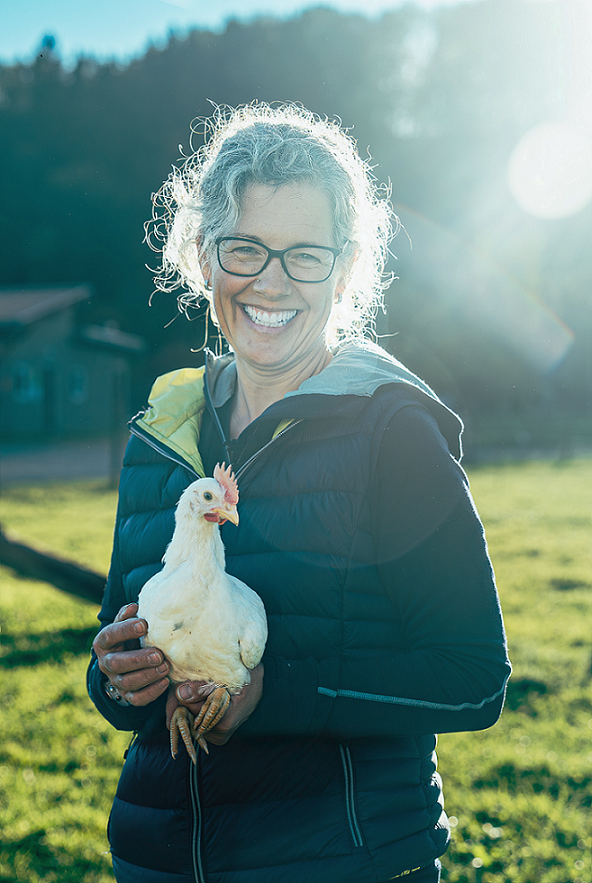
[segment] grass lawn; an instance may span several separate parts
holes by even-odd
[[[592,460],[480,466],[470,470],[471,487],[486,528],[499,585],[514,669],[502,718],[493,729],[481,733],[447,734],[439,742],[440,769],[445,783],[446,807],[453,825],[453,844],[444,859],[443,880],[460,883],[592,883],[592,717],[590,601],[592,596],[591,521]],[[22,579],[4,569],[0,599],[3,715],[0,755],[0,799],[3,821],[0,837],[0,882],[101,883],[112,880],[105,825],[129,735],[114,732],[94,710],[86,696],[84,678],[90,644],[96,629],[96,608],[42,583]],[[100,571],[107,570],[116,498],[97,481],[54,486],[9,488],[3,495],[2,522],[12,532]]]

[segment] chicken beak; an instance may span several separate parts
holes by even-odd
[[[239,518],[236,506],[227,504],[214,510],[214,512],[218,515],[220,524],[222,524],[226,521],[230,521],[236,526],[239,522]]]

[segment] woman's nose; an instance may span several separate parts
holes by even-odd
[[[258,292],[271,296],[279,297],[287,293],[290,285],[290,281],[284,270],[279,258],[273,258],[267,266],[256,278],[253,284],[253,289]]]

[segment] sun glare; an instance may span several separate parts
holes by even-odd
[[[557,50],[563,58],[564,78],[564,107],[560,117],[542,122],[524,134],[511,155],[508,168],[508,182],[511,193],[522,208],[533,216],[545,219],[557,219],[571,216],[586,207],[592,200],[592,52],[592,3],[588,0],[564,0],[560,7],[560,25],[557,30]]]
[[[592,139],[588,133],[564,122],[549,122],[537,126],[526,133],[516,146],[510,159],[508,174],[509,186],[512,194],[521,207],[532,215],[545,219],[563,218],[580,211],[592,200]]]

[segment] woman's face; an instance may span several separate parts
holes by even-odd
[[[204,265],[204,273],[211,283],[213,306],[222,332],[235,353],[239,367],[249,365],[276,372],[305,369],[327,353],[323,332],[333,305],[345,286],[344,259],[338,258],[330,279],[320,283],[295,282],[287,276],[279,260],[275,257],[264,270],[255,277],[241,277],[227,274],[214,259]],[[278,188],[256,184],[246,191],[238,224],[226,234],[254,239],[272,249],[281,250],[301,244],[335,247],[331,208],[327,195],[308,184],[294,184]]]

